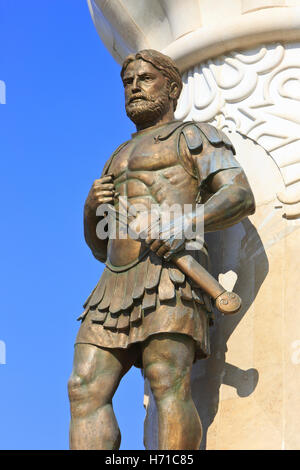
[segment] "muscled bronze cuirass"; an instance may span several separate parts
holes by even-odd
[[[162,210],[176,204],[182,207],[184,204],[195,205],[198,189],[197,180],[191,176],[183,165],[179,155],[178,144],[178,133],[183,123],[173,122],[166,125],[136,133],[133,137],[115,156],[109,168],[109,173],[113,174],[116,191],[122,196],[127,197],[130,204],[136,207],[138,212],[143,207],[150,211],[152,205],[157,203]],[[126,239],[120,239],[117,234],[117,239],[109,239],[107,253],[107,266],[124,269],[129,267],[143,257],[146,248],[142,246],[140,241],[134,240],[128,236]],[[114,207],[118,210],[118,202]]]
[[[153,253],[148,246],[138,240],[119,234],[117,226],[116,238],[110,236],[107,245],[106,267],[96,287],[84,305],[85,310],[79,318],[83,321],[77,340],[106,347],[125,347],[136,342],[144,341],[148,337],[159,332],[176,332],[192,336],[196,342],[197,357],[205,357],[209,354],[208,325],[212,321],[210,297],[171,261],[167,261]],[[166,214],[174,211],[174,205],[181,210],[181,215],[195,209],[196,203],[204,203],[210,196],[209,178],[220,170],[239,167],[234,157],[234,150],[227,136],[209,124],[201,123],[173,121],[165,125],[159,126],[135,133],[130,141],[123,144],[115,151],[104,167],[102,175],[112,174],[116,191],[120,193],[119,202],[116,197],[115,209],[121,213],[122,196],[128,198],[128,202],[137,209],[137,213],[142,216],[141,210],[147,213],[154,207]],[[205,244],[201,247],[189,242],[189,255],[207,271],[209,264],[209,259]]]

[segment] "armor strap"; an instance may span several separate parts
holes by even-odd
[[[117,148],[110,157],[104,166],[101,176],[102,177],[103,177],[107,174],[112,163],[115,157],[120,151],[122,148],[126,146],[129,142],[130,141],[127,141],[123,143],[118,147]]]

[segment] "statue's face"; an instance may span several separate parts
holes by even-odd
[[[163,74],[151,64],[140,59],[129,63],[126,69],[123,77],[123,81],[125,92],[125,106],[128,117],[137,125],[147,124],[152,125],[167,112],[173,104],[169,96],[169,82]]]

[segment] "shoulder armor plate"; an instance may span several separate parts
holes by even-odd
[[[222,144],[224,145],[232,151],[235,156],[236,153],[234,147],[231,142],[230,140],[224,132],[207,123],[195,123],[199,129],[200,129],[207,139],[212,145],[218,145]]]
[[[199,128],[196,124],[192,123],[189,123],[183,127],[182,132],[185,138],[187,145],[189,149],[192,153],[199,153],[202,148],[203,142],[201,133]]]

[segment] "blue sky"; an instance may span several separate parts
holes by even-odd
[[[69,408],[66,387],[72,365],[74,341],[79,325],[75,318],[81,313],[81,305],[100,277],[103,266],[94,259],[84,241],[82,218],[83,204],[93,180],[100,176],[103,165],[113,150],[135,130],[124,112],[122,84],[119,75],[120,69],[105,48],[95,30],[85,0],[31,0],[14,2],[7,0],[0,0],[0,79],[6,83],[6,104],[0,104],[1,194],[1,283],[0,340],[6,344],[6,364],[0,364],[0,449],[68,449]],[[143,449],[143,382],[140,370],[133,368],[123,380],[114,400],[115,410],[122,434],[121,449]]]

